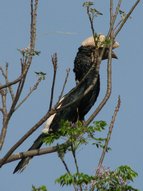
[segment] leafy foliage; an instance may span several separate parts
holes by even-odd
[[[98,170],[96,176],[90,176],[86,174],[82,173],[78,173],[72,174],[67,173],[59,177],[55,182],[61,185],[62,186],[76,185],[78,187],[82,188],[82,190],[87,190],[87,186],[86,186],[87,184],[89,188],[88,189],[89,191],[95,189],[98,191],[138,191],[140,190],[136,189],[129,185],[129,184],[131,180],[132,182],[137,175],[138,174],[129,167],[130,166],[119,166],[115,171],[111,171],[108,167],[108,169],[106,169],[102,167],[99,169]]]
[[[114,171],[109,170],[111,169],[106,169],[102,167],[100,169],[99,168],[95,177],[95,187],[96,187],[98,191],[132,191],[139,191],[128,184],[135,179],[133,178],[137,177],[137,173],[134,171],[128,166],[120,166]]]
[[[126,12],[120,9],[119,12],[119,13],[121,16],[122,20],[124,20],[126,18],[127,14]],[[130,19],[133,17],[129,16]]]
[[[34,186],[32,186],[32,191],[48,191],[46,187],[46,186],[43,185],[37,188]]]
[[[94,5],[94,3],[90,1],[87,1],[83,3],[83,7],[89,7]]]
[[[69,174],[67,173],[63,175],[58,178],[57,178],[55,182],[58,183],[62,186],[72,185],[74,184],[78,186],[84,184],[89,184],[93,179],[94,181],[94,177],[92,176],[86,175],[88,174],[81,173]]]
[[[42,72],[35,72],[36,75],[43,80],[45,80],[46,73],[45,73],[41,71]]]
[[[97,131],[98,132],[103,132],[101,131],[105,130],[105,126],[107,125],[105,121],[97,121],[92,124],[94,125],[88,126],[84,126],[84,124],[83,123],[79,121],[75,124],[72,124],[68,121],[63,121],[62,119],[60,126],[61,126],[59,130],[56,132],[50,133],[44,140],[44,141],[46,144],[50,144],[59,139],[59,138],[63,138],[65,140],[73,143],[78,146],[83,144],[87,144],[88,142],[92,140],[92,144],[98,146],[96,147],[101,147],[103,146],[102,143],[103,142],[105,141],[105,138],[99,138],[95,137]]]
[[[83,3],[83,8],[84,6],[87,10],[87,12],[92,22],[93,22],[93,21],[95,17],[103,15],[101,12],[91,6],[95,5],[94,4],[93,2],[89,1]]]
[[[77,187],[78,188],[82,188],[82,190],[89,190],[87,191],[93,190],[93,186],[97,191],[139,191],[128,184],[133,181],[137,176],[137,173],[134,171],[128,166],[121,166],[114,170],[106,169],[102,167],[98,169],[96,175],[91,175],[91,176],[78,171],[78,170],[73,174],[69,172],[71,171],[68,172],[56,179],[56,183],[60,184],[62,186],[69,186],[73,185]],[[64,140],[69,141],[72,145],[72,147],[68,147],[68,150],[74,153],[76,152],[80,145],[85,145],[89,143],[92,143],[92,145],[96,145],[97,148],[104,148],[104,143],[105,145],[106,138],[101,137],[97,137],[97,132],[99,133],[98,134],[104,131],[107,124],[105,121],[99,121],[93,122],[93,125],[88,126],[84,126],[84,124],[79,121],[75,124],[71,124],[70,122],[66,121],[61,121],[61,127],[58,132],[51,134],[43,141],[49,144],[60,138],[64,138]],[[59,156],[63,161],[67,148],[59,146]],[[75,163],[78,167],[77,160],[77,158]],[[66,163],[66,167],[68,168],[68,166]],[[107,151],[110,149],[108,147]],[[74,158],[76,157],[74,154]]]
[[[22,55],[22,56],[27,58],[29,56],[39,56],[41,52],[36,50],[34,50],[32,51],[29,47],[27,48],[17,49]]]

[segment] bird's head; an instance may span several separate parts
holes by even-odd
[[[103,47],[105,47],[105,49],[102,59],[105,60],[103,59],[108,59],[109,48],[110,44],[109,46],[110,43],[107,43],[110,41],[107,41],[105,36],[102,34],[100,34],[96,36],[94,40],[93,36],[91,36],[84,40],[81,45],[85,47],[91,46],[95,47],[100,51],[102,51]],[[114,41],[113,46],[112,48],[114,49],[119,47],[119,43],[116,41]],[[117,60],[117,57],[114,51],[112,49],[112,58],[116,58]]]

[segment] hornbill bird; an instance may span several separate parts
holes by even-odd
[[[94,39],[93,36],[89,37],[83,41],[81,45],[78,50],[74,63],[74,67],[73,71],[75,72],[75,79],[77,83],[78,84],[88,72],[93,65],[94,64],[96,65],[98,61],[97,60],[101,53],[103,49],[103,48],[106,38],[104,35],[100,34]],[[93,88],[80,102],[79,108],[78,108],[80,115],[85,116],[94,104],[96,101],[100,91],[100,76],[98,73],[97,81]],[[109,49],[109,47],[106,47],[102,56],[102,60],[108,59]],[[112,48],[114,49],[119,47],[119,43],[115,41],[113,44]],[[112,58],[118,59],[117,58],[117,57],[113,50],[112,51]]]
[[[78,120],[83,121],[85,116],[90,109],[94,104],[98,96],[100,88],[100,79],[99,75],[96,71],[96,63],[97,59],[101,52],[103,48],[103,43],[105,40],[105,36],[103,35],[99,35],[96,45],[93,37],[90,37],[84,41],[83,42],[79,48],[74,62],[74,66],[75,78],[78,83],[76,87],[74,88],[68,93],[62,97],[60,101],[56,104],[54,108],[56,109],[60,109],[59,111],[53,114],[48,118],[46,122],[43,130],[40,136],[35,140],[33,144],[29,149],[30,150],[38,149],[42,146],[43,142],[43,138],[47,137],[52,131],[52,133],[56,132],[60,128],[61,120],[67,121],[67,120],[72,123],[74,123],[78,121]],[[21,159],[21,160],[15,168],[13,173],[20,172],[22,172],[26,167],[32,157],[28,157]],[[105,48],[104,54],[103,55],[102,60],[107,59],[108,59],[108,56],[109,48]],[[120,45],[116,42],[113,43],[113,48],[116,48]],[[112,51],[112,58],[117,58],[116,54]],[[68,103],[72,103],[69,106],[65,107]],[[88,91],[86,90],[89,89]]]

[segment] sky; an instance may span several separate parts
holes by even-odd
[[[82,6],[84,1],[80,0],[64,0],[60,1],[52,0],[53,1],[44,0],[39,2],[37,26],[37,35],[36,50],[42,51],[40,56],[33,59],[33,63],[29,73],[22,97],[24,97],[35,82],[36,78],[35,72],[41,71],[46,72],[46,80],[42,81],[38,89],[14,115],[10,123],[4,147],[0,157],[2,157],[12,145],[28,131],[48,110],[51,84],[53,71],[52,72],[51,55],[56,52],[58,56],[58,71],[55,90],[54,102],[55,104],[61,90],[66,73],[66,68],[71,68],[70,76],[64,93],[66,93],[75,86],[74,75],[72,71],[74,59],[79,46],[84,39],[91,35],[91,31],[85,9]],[[140,19],[143,15],[141,2],[132,15],[118,36],[116,40],[120,43],[120,48],[115,51],[118,56],[118,60],[113,60],[113,77],[112,94],[108,102],[95,120],[105,120],[109,125],[119,94],[121,97],[121,106],[114,128],[110,145],[112,149],[105,157],[104,166],[109,167],[114,170],[121,165],[130,165],[139,175],[132,185],[141,190],[143,189],[142,176],[143,178],[143,153],[142,149],[143,141],[143,129],[141,120],[143,116],[142,107],[143,90],[142,86],[143,76],[143,55],[142,51],[143,33],[143,28]],[[29,43],[30,9],[30,3],[25,0],[20,1],[16,0],[11,1],[5,0],[1,0],[0,13],[0,65],[3,66],[9,62],[9,79],[12,80],[18,76],[20,69],[20,55],[17,49],[28,47]],[[0,190],[23,191],[31,190],[32,185],[38,186],[42,185],[46,185],[49,191],[54,190],[63,191],[68,189],[55,184],[54,180],[65,172],[60,160],[55,153],[53,154],[36,157],[32,160],[26,170],[21,174],[12,174],[17,162],[10,163],[2,167],[0,171]],[[94,174],[100,154],[100,151],[90,146],[88,147],[82,147],[78,155],[81,171],[90,174]],[[96,9],[103,13],[103,15],[95,19],[95,31],[106,35],[108,31],[109,21],[109,1],[100,0],[96,0],[95,5]],[[89,116],[104,96],[106,89],[106,62],[104,61],[101,66],[100,72],[101,78],[101,92],[96,104],[87,116]],[[36,137],[40,134],[42,127],[31,136],[17,149],[16,153],[20,151],[25,151],[33,142]],[[123,1],[121,9],[127,12],[135,1]],[[70,162],[71,158],[69,154],[66,159]],[[73,168],[72,160],[69,167]],[[69,191],[73,189],[68,188]]]

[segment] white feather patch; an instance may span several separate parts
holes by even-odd
[[[101,34],[99,34],[95,39],[95,41],[93,37],[94,36],[91,36],[84,40],[81,45],[84,46],[95,46],[95,44],[98,48],[102,48],[104,45],[104,43],[106,39],[105,35]],[[119,43],[115,41],[113,44],[113,49],[118,48],[119,47]]]
[[[55,112],[53,115],[52,115],[48,118],[42,131],[42,133],[48,134],[50,126],[56,114]],[[64,96],[60,99],[59,103],[60,105],[56,108],[58,109],[63,105],[61,104],[60,104],[64,98]]]
[[[49,129],[52,122],[56,114],[55,112],[53,115],[52,115],[48,118],[42,131],[42,133],[46,133],[45,134],[49,132]]]
[[[94,40],[93,36],[91,36],[84,40],[81,45],[84,46],[95,46],[95,44],[96,42],[96,46],[101,47],[101,44],[103,46],[102,42],[103,43],[105,41],[106,37],[104,35],[100,34],[95,38],[95,42]]]

